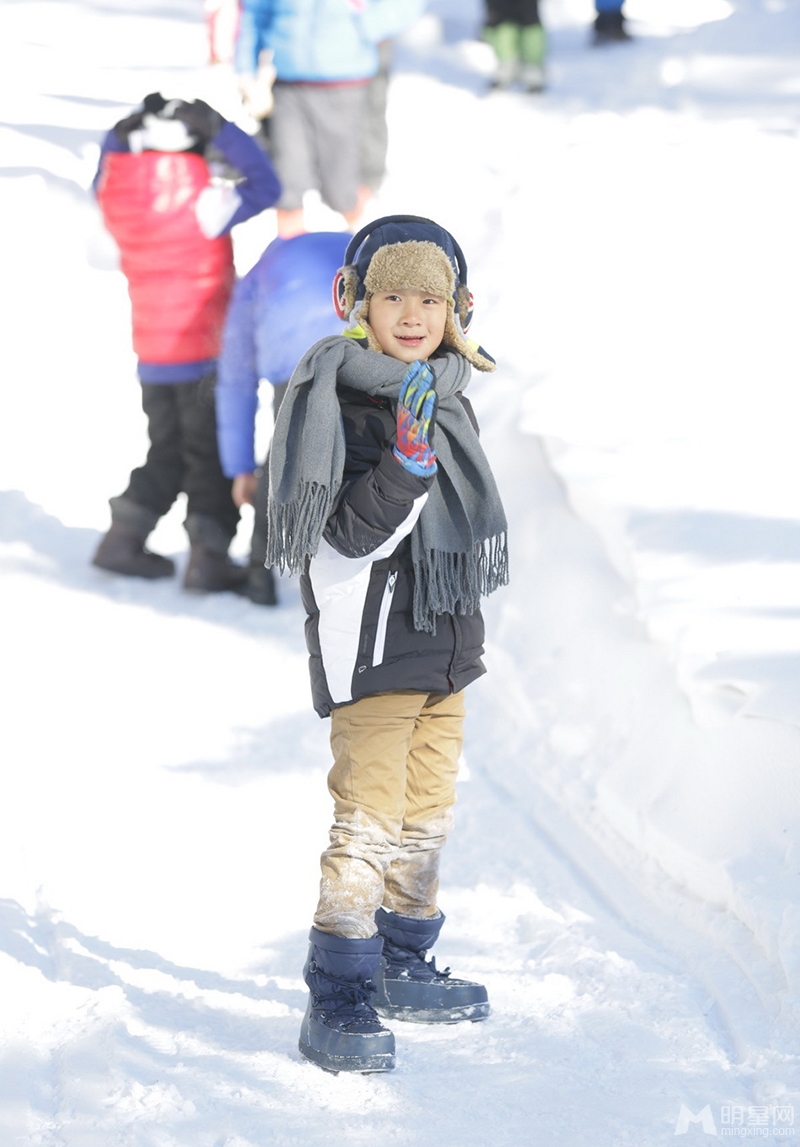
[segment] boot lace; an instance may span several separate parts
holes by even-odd
[[[384,937],[383,953],[389,970],[393,975],[414,980],[428,982],[439,981],[449,978],[451,969],[448,967],[442,970],[436,968],[435,957],[425,961],[426,950],[416,951],[400,947]]]
[[[382,1026],[377,1013],[369,1002],[370,997],[378,990],[371,979],[355,982],[338,979],[323,970],[313,961],[309,966],[309,971],[322,982],[322,990],[312,989],[315,1006],[333,1015],[337,1025],[344,1029],[352,1029],[352,1025]]]

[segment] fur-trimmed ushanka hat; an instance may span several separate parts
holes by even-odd
[[[422,217],[399,215],[380,218],[360,230],[352,239],[345,254],[345,263],[334,280],[334,303],[338,316],[355,324],[352,335],[357,338],[363,337],[371,349],[381,352],[381,348],[369,324],[369,301],[376,292],[395,290],[420,290],[448,300],[448,310],[442,345],[460,353],[479,370],[492,371],[497,368],[494,359],[474,341],[466,338],[472,315],[472,297],[467,285],[467,266],[461,249],[450,233],[434,222]]]

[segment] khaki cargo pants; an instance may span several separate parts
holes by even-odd
[[[452,826],[456,776],[463,740],[464,694],[447,694],[399,691],[372,696],[333,711],[331,741],[334,763],[327,781],[334,800],[334,822],[330,832],[330,844],[321,857],[320,899],[314,919],[316,928],[348,938],[369,938],[376,934],[374,914],[381,905],[400,914],[420,918],[437,915],[439,853]]]

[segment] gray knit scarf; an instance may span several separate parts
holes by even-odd
[[[415,576],[414,628],[435,635],[437,614],[474,613],[481,598],[508,582],[507,523],[496,485],[475,430],[458,396],[468,385],[472,368],[460,353],[450,352],[429,362],[434,373],[437,402],[431,438],[439,469],[410,538]],[[396,400],[408,365],[388,356],[365,349],[346,336],[332,336],[321,339],[304,355],[293,374],[279,412],[270,449],[267,564],[296,573],[303,569],[306,557],[315,555],[342,480],[345,460],[345,440],[336,383],[372,396]]]

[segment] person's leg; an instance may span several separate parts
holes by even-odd
[[[274,105],[270,125],[270,149],[272,158],[282,186],[282,193],[277,205],[278,234],[283,239],[304,232],[303,197],[305,191],[318,187],[313,158],[310,129],[305,112],[303,94],[307,85],[276,82],[273,89]]]
[[[379,935],[366,939],[347,939],[312,927],[309,937],[310,942],[303,977],[309,989],[309,1000],[301,1026],[298,1047],[304,1057],[328,1070],[370,1072],[391,1070],[395,1064],[395,1045],[393,1033],[383,1026],[371,1002],[375,992],[374,981],[378,973],[383,942]]]
[[[406,761],[416,719],[427,695],[419,693],[391,693],[368,698],[334,710],[332,717],[331,744],[335,761],[327,780],[334,800],[334,822],[330,832],[330,844],[321,857],[320,897],[310,935],[310,950],[303,976],[311,992],[298,1046],[305,1057],[327,1068],[337,1070],[387,1070],[394,1066],[394,1038],[382,1025],[372,1004],[384,941],[377,934],[375,917],[383,897],[383,874],[399,843],[405,801]]]
[[[492,81],[492,87],[507,87],[514,83],[518,77],[520,62],[520,30],[518,6],[517,0],[490,0],[486,7],[486,16],[482,33],[483,38],[492,48],[495,58],[495,69]]]
[[[545,83],[546,34],[539,15],[539,0],[519,0],[520,26],[520,57],[521,61],[520,80],[527,91],[536,92],[543,90]]]
[[[200,381],[181,384],[178,402],[181,430],[181,447],[184,464],[184,486],[187,496],[187,515],[185,524],[191,545],[190,559],[184,579],[184,587],[209,593],[239,588],[246,578],[247,570],[229,561],[228,548],[238,526],[239,510],[231,497],[232,481],[225,476],[219,460],[214,395],[215,375],[210,375]]]
[[[265,565],[267,546],[267,522],[269,487],[269,468],[268,459],[256,471],[257,482],[253,500],[254,519],[251,540],[248,579],[243,591],[245,595],[256,604],[272,606],[278,604],[275,574],[273,570]],[[272,402],[273,418],[276,418],[288,384],[288,382],[274,384]]]
[[[183,488],[184,464],[181,446],[181,432],[179,407],[180,387],[172,384],[155,385],[142,383],[142,408],[147,418],[150,444],[144,465],[132,470],[128,486],[121,497],[149,509],[159,517],[167,513]]]
[[[269,474],[268,459],[263,466],[258,467],[256,471],[256,486],[253,496],[254,524],[251,537],[250,556],[251,568],[264,568],[266,559],[267,541],[267,521],[269,490],[268,472]]]
[[[183,474],[178,413],[174,387],[142,384],[142,407],[147,418],[150,445],[145,463],[131,473],[128,486],[122,495],[110,499],[112,523],[93,556],[92,563],[100,568],[128,576],[158,578],[174,575],[174,564],[171,560],[150,552],[145,547],[146,538],[155,527],[160,517],[168,511],[181,489]]]
[[[388,128],[386,114],[390,71],[394,44],[388,40],[378,44],[380,63],[379,70],[367,86],[364,110],[364,129],[359,133],[361,153],[361,185],[370,196],[378,193],[385,175],[388,144]]]
[[[434,962],[424,958],[437,940],[445,918],[437,906],[439,857],[452,823],[456,776],[462,747],[464,707],[462,693],[450,695],[429,694],[417,720],[408,759],[405,810],[399,854],[391,863],[385,877],[384,905],[376,914],[376,923],[384,945],[374,1005],[380,1015],[417,1022],[444,1023],[483,1020],[490,1012],[485,986],[438,971]]]
[[[253,497],[253,509],[254,513],[247,580],[242,590],[243,594],[256,605],[274,606],[278,604],[274,570],[266,565],[268,497],[269,493],[268,474],[268,461],[256,469],[257,482]]]
[[[406,803],[406,768],[416,723],[428,695],[404,690],[370,697],[333,710],[330,742],[335,760],[327,781],[334,801],[334,822],[330,831],[330,844],[321,857],[320,897],[314,920],[316,928],[349,938],[370,938],[376,933],[375,914],[384,899],[384,875],[399,848]]]
[[[187,495],[187,514],[207,516],[217,521],[230,542],[235,534],[239,519],[239,510],[231,499],[232,481],[224,475],[219,458],[214,393],[216,375],[212,374],[196,382],[182,384],[179,388],[178,403],[181,432],[181,449],[184,466],[184,488]]]
[[[357,228],[365,203],[362,187],[361,150],[360,138],[364,130],[369,85],[357,84],[314,88],[309,87],[306,92],[308,117],[313,124],[313,143],[315,155],[317,181],[323,201],[333,210],[342,214],[352,230]]]
[[[389,909],[407,916],[428,917],[437,915],[439,856],[453,822],[453,809],[456,799],[456,781],[463,740],[464,701],[462,692],[454,694],[429,694],[415,723],[407,763],[404,813],[401,834],[401,848],[387,870],[383,903]]]
[[[593,44],[600,45],[629,41],[631,37],[627,29],[622,8],[622,0],[595,0],[596,16],[593,27]]]

